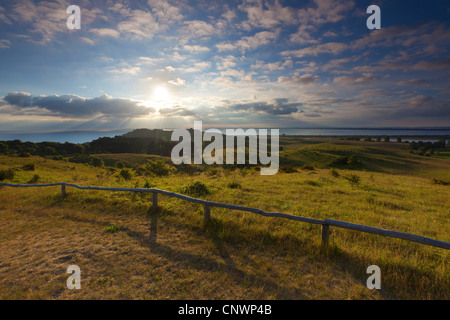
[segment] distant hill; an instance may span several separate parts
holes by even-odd
[[[168,131],[159,129],[148,129],[142,128],[144,129],[136,129],[132,131],[122,135],[122,137],[129,138],[152,138],[170,141],[171,137],[172,131]]]

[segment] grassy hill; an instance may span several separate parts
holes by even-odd
[[[21,189],[2,187],[0,191],[0,299],[7,299],[345,299],[450,299],[449,254],[446,250],[400,240],[335,228],[331,228],[330,250],[322,250],[319,226],[222,209],[212,208],[212,221],[205,225],[203,221],[203,210],[200,206],[164,196],[159,197],[159,210],[151,210],[151,195],[69,189],[64,200],[58,187]],[[70,182],[85,186],[153,187],[185,194],[200,183],[207,188],[208,194],[193,196],[214,201],[258,208],[269,211],[322,219],[327,218],[406,232],[450,242],[450,190],[448,185],[433,183],[433,179],[450,180],[450,160],[438,156],[426,157],[410,154],[403,144],[285,138],[282,142],[282,164],[291,167],[293,173],[281,172],[274,176],[261,176],[256,168],[205,167],[191,173],[172,173],[166,176],[138,175],[134,169],[128,169],[132,176],[126,181],[117,168],[99,167],[35,157],[27,158],[0,156],[0,170],[12,169],[15,177],[9,177],[3,182],[22,183]],[[374,292],[366,288],[366,268],[371,265],[381,266],[382,289]],[[81,268],[82,290],[66,289],[66,268],[74,263]],[[119,160],[134,167],[148,160],[146,155],[99,155],[107,163],[108,159]],[[354,155],[359,162],[353,165],[330,166],[336,158]],[[316,167],[301,170],[305,164]]]

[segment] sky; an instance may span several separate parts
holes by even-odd
[[[135,1],[117,0],[50,0],[42,1],[20,0],[0,0],[0,131],[33,132],[80,130],[108,130],[142,128],[192,128],[194,121],[202,121],[205,127],[305,128],[344,127],[367,128],[394,127],[450,127],[450,2],[446,0],[421,1],[413,0],[296,0],[284,1],[247,0],[239,1],[141,0]],[[370,30],[365,22],[372,15],[366,12],[369,5],[377,5],[381,10],[381,29]],[[81,8],[81,29],[71,29],[66,26],[71,13],[65,12],[71,4]]]

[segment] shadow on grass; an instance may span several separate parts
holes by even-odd
[[[449,300],[448,283],[445,279],[440,279],[430,270],[420,270],[411,266],[402,263],[386,262],[377,262],[381,270],[381,290],[376,290],[384,299],[391,300],[427,299],[438,300],[442,299]],[[372,263],[363,262],[364,257],[353,255],[339,249],[339,254],[334,253],[335,249],[330,247],[328,255],[339,267],[353,275],[357,279],[362,279],[363,285],[367,285],[365,283],[371,274],[366,274],[366,270]],[[378,258],[374,257],[375,261]]]
[[[330,264],[343,273],[349,274],[358,282],[365,286],[365,282],[369,276],[366,272],[368,265],[365,257],[347,253],[335,245],[327,248],[320,247],[312,238],[301,239],[291,232],[281,235],[273,235],[269,231],[252,229],[252,225],[245,225],[232,221],[223,221],[213,217],[209,222],[199,226],[185,225],[177,225],[207,241],[212,241],[223,263],[208,256],[187,252],[179,248],[158,243],[158,223],[165,215],[176,216],[176,213],[161,208],[151,209],[147,212],[150,222],[149,234],[121,227],[119,232],[125,232],[130,237],[138,240],[144,246],[148,247],[152,253],[160,256],[174,263],[185,263],[194,269],[209,272],[223,271],[237,283],[244,287],[251,285],[261,287],[266,296],[274,296],[278,299],[304,299],[308,297],[298,288],[282,284],[269,276],[256,275],[240,269],[227,248],[231,246],[235,249],[244,248],[258,254],[259,252],[267,257],[282,256],[289,256],[293,258],[307,256],[310,261],[322,264]],[[415,299],[425,296],[434,299],[445,299],[445,283],[439,286],[439,280],[432,271],[419,270],[402,263],[387,263],[379,265],[382,271],[382,290],[377,291],[383,299]],[[80,218],[67,215],[65,218],[79,222],[108,226],[110,223],[92,219]],[[431,292],[424,295],[422,290],[428,290]],[[424,287],[424,283],[433,286],[428,288]],[[223,233],[223,228],[227,228],[227,233]],[[320,240],[320,232],[316,236]],[[390,275],[383,278],[383,274]],[[406,281],[401,279],[407,277]]]
[[[148,235],[136,232],[128,232],[129,236],[136,239],[145,246],[148,246],[151,252],[175,263],[185,263],[194,269],[206,272],[212,272],[223,271],[235,281],[248,288],[249,284],[263,288],[264,293],[271,295],[275,295],[278,299],[306,299],[306,296],[297,288],[282,285],[266,277],[256,275],[240,270],[237,266],[232,257],[226,248],[227,242],[216,237],[213,237],[212,241],[222,259],[223,263],[217,261],[204,255],[191,253],[179,249],[174,247],[158,243],[157,239],[158,227],[158,219],[163,210],[157,209],[150,209],[149,213],[150,219],[150,231]],[[202,235],[207,240],[208,236]]]

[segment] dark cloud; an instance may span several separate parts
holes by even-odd
[[[278,79],[278,83],[292,85],[305,85],[310,84],[315,82],[320,78],[317,76],[309,74],[307,74],[297,77],[290,77],[280,76]]]
[[[20,92],[12,92],[3,98],[6,103],[20,109],[30,108],[31,107],[39,109],[44,113],[48,115],[48,110],[52,114],[58,116],[72,116],[79,117],[99,115],[129,117],[134,117],[146,115],[155,112],[155,110],[142,105],[140,101],[122,98],[114,98],[107,95],[103,95],[95,98],[86,98],[75,95],[32,96],[28,93]]]
[[[400,102],[395,109],[395,117],[413,118],[418,117],[424,118],[433,117],[444,119],[450,119],[450,100],[437,100],[435,97],[427,95],[418,95]]]
[[[262,112],[271,115],[287,115],[298,112],[300,107],[304,104],[300,103],[289,103],[288,99],[280,98],[275,100],[271,102],[256,102],[241,104],[236,104],[231,106],[230,108],[235,111],[258,112]]]

